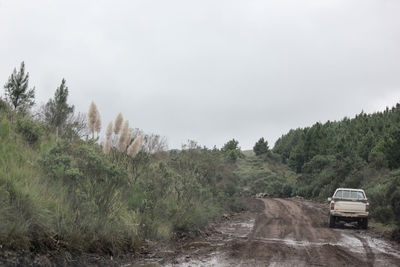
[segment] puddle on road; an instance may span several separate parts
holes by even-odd
[[[364,253],[365,251],[363,244],[358,238],[347,234],[341,233],[341,238],[339,242],[333,245],[338,245],[346,248],[353,252],[358,253]]]
[[[228,235],[232,237],[244,238],[248,236],[251,232],[253,228],[255,223],[255,219],[249,219],[245,222],[241,221],[232,221],[226,224],[221,225],[221,226],[215,229],[223,234],[224,234]]]
[[[393,256],[400,259],[400,253],[398,247],[394,248],[393,245],[381,239],[374,238],[369,236],[361,236],[360,238],[365,239],[368,245],[372,250],[373,254],[385,254]],[[358,253],[365,254],[365,249],[360,239],[355,236],[349,235],[350,234],[341,233],[341,237],[340,241],[336,244],[347,248],[348,249],[353,252]]]
[[[383,240],[370,237],[367,237],[366,239],[368,243],[369,247],[376,251],[378,251],[381,253],[388,254],[397,258],[400,258],[400,250],[399,252],[398,248],[394,248],[392,245],[387,242],[386,242]]]
[[[218,227],[216,227],[216,230],[226,237],[209,238],[207,241],[211,241],[216,250],[216,251],[206,255],[199,254],[198,256],[189,254],[185,256],[185,255],[177,259],[177,263],[170,263],[164,266],[172,267],[175,266],[191,267],[216,266],[232,266],[234,263],[230,257],[224,252],[218,249],[224,246],[233,239],[242,238],[246,238],[251,232],[254,226],[255,222],[254,218],[243,220],[243,218],[238,218],[222,224]]]
[[[255,238],[254,240],[256,241],[268,243],[276,243],[283,244],[294,247],[320,247],[324,245],[332,245],[343,246],[347,247],[349,245],[345,242],[340,242],[336,243],[328,242],[314,242],[302,240],[285,239],[273,238]],[[361,246],[362,249],[362,243],[360,242],[359,242]],[[358,239],[355,240],[359,241]]]
[[[235,265],[250,266],[261,266],[259,263],[250,259],[243,260],[239,260],[231,257],[223,248],[233,240],[242,239],[246,239],[253,229],[255,224],[255,218],[250,219],[236,218],[221,224],[215,229],[223,235],[215,235],[211,236],[206,240],[213,248],[213,252],[208,252],[201,247],[195,250],[188,251],[183,255],[177,258],[173,261],[159,266],[166,266],[170,267],[179,266],[187,267],[218,266],[231,266]],[[336,242],[327,242],[323,240],[314,242],[289,239],[269,238],[256,238],[254,241],[269,243],[285,244],[296,249],[300,247],[321,247],[325,245],[338,246],[357,254],[362,255],[366,255],[366,251],[361,240],[351,233],[345,233],[338,230],[340,234],[340,239]],[[364,239],[376,256],[374,265],[381,266],[389,264],[384,255],[389,255],[400,260],[400,252],[397,247],[385,241],[367,236],[359,237]],[[271,261],[269,266],[293,266],[290,264],[295,262],[297,266],[307,266],[307,263],[302,264],[301,259],[297,259],[293,262],[288,258],[283,261]],[[162,257],[159,261],[155,260],[156,267],[158,262],[162,262]]]
[[[275,261],[270,262],[268,266],[269,267],[290,267],[294,266],[299,267],[309,267],[310,265],[311,264],[305,261],[299,260],[301,259],[297,259],[295,260]]]
[[[228,258],[221,253],[213,253],[209,255],[209,257],[198,259],[190,259],[183,257],[179,259],[178,260],[179,263],[175,264],[168,264],[164,266],[168,267],[180,266],[185,267],[195,267],[222,266],[233,266],[227,260]]]

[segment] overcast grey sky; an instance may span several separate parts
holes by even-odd
[[[44,103],[53,95],[62,78],[66,78],[70,91],[70,101],[78,111],[87,112],[91,101],[96,102],[103,119],[103,127],[121,111],[133,126],[168,137],[169,148],[178,148],[189,139],[196,140],[202,145],[220,147],[231,138],[239,140],[242,149],[250,149],[260,137],[265,137],[271,145],[291,128],[309,126],[318,121],[337,120],[347,116],[352,117],[363,110],[371,113],[400,102],[400,0],[251,0],[233,1],[204,0],[198,1],[181,0],[105,1],[0,0],[0,84],[4,85],[13,69],[24,60],[30,75],[30,86],[36,86],[37,103]]]

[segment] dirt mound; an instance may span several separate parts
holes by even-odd
[[[244,205],[246,210],[252,212],[260,213],[264,211],[265,207],[264,203],[261,199],[251,198],[246,198],[244,201]]]

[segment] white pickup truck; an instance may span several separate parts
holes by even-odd
[[[333,195],[332,198],[328,198],[328,201],[330,201],[329,227],[334,227],[338,221],[351,222],[356,221],[361,229],[367,229],[368,227],[369,204],[364,190],[360,189],[338,188]]]

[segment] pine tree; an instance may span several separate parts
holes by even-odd
[[[263,137],[258,140],[260,141],[257,141],[253,148],[253,152],[254,151],[256,155],[266,154],[267,153],[269,149],[268,147],[268,143]]]
[[[29,108],[34,105],[35,92],[35,88],[28,89],[29,79],[29,72],[25,74],[25,65],[23,61],[18,72],[15,68],[4,87],[5,89],[5,93],[7,101],[12,105],[15,110],[20,109]]]
[[[74,112],[74,105],[70,106],[67,104],[68,94],[69,92],[66,83],[65,79],[62,79],[61,85],[57,88],[55,93],[54,98],[49,100],[45,107],[45,121],[50,125],[56,127],[56,139],[58,142],[58,134],[60,129],[62,129],[69,115]]]
[[[233,139],[224,144],[224,146],[220,149],[224,152],[226,152],[230,150],[239,150],[240,148],[238,146],[239,142],[237,140]]]
[[[239,142],[237,140],[233,139],[224,144],[224,145],[221,149],[222,152],[224,152],[225,156],[228,161],[234,162],[239,158],[243,156],[243,153],[242,155],[239,145],[238,147]]]
[[[400,168],[400,129],[396,128],[392,128],[389,133],[384,136],[383,151],[391,169],[393,169]]]

